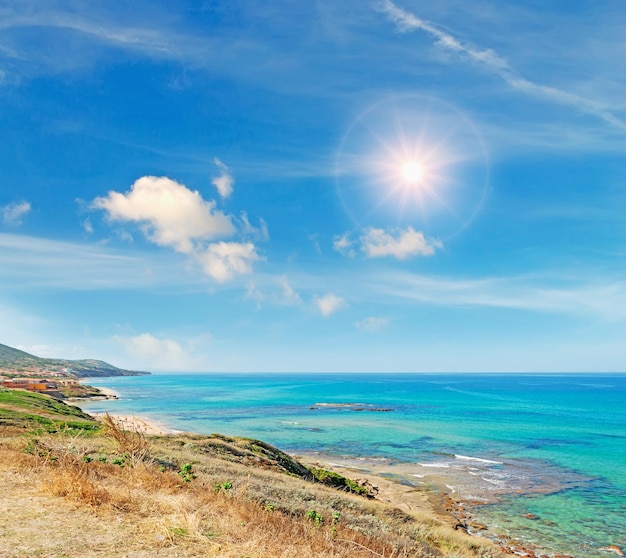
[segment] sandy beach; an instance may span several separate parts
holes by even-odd
[[[131,415],[109,414],[110,417],[122,428],[126,430],[133,430],[148,435],[163,435],[180,433],[180,431],[171,429],[159,422],[149,418]],[[107,413],[101,413],[91,412],[92,413],[88,413],[100,422]]]

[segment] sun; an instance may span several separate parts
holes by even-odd
[[[358,226],[366,228],[389,221],[398,226],[419,226],[445,238],[455,234],[467,226],[479,212],[489,191],[489,167],[486,147],[474,123],[455,107],[437,99],[418,95],[398,95],[381,101],[369,107],[356,117],[345,132],[335,156],[335,182],[338,194],[346,212]]]
[[[425,171],[424,166],[418,161],[412,160],[408,160],[402,164],[400,173],[403,180],[407,183],[411,185],[416,185],[420,183],[424,177]]]

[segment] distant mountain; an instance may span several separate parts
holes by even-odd
[[[0,373],[40,372],[43,374],[51,372],[66,371],[77,377],[127,376],[146,375],[150,372],[124,370],[103,361],[90,359],[76,360],[42,358],[8,346],[0,344]]]

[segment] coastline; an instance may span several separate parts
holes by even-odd
[[[180,380],[175,378],[177,392],[168,392],[172,379],[130,383],[132,390],[127,392],[120,383],[110,382],[124,394],[121,403],[84,404],[84,408],[115,411],[153,415],[165,424],[182,417],[177,426],[186,432],[218,432],[268,441],[305,463],[322,467],[356,480],[365,478],[380,489],[378,499],[402,509],[435,515],[449,525],[496,543],[500,547],[520,549],[518,555],[550,557],[571,555],[601,558],[610,546],[626,547],[622,535],[611,526],[619,524],[622,512],[613,505],[606,515],[595,515],[587,522],[584,509],[562,507],[572,498],[573,507],[592,498],[584,493],[613,496],[603,484],[604,469],[587,471],[572,460],[563,468],[554,457],[560,453],[588,457],[583,451],[569,450],[569,446],[595,445],[594,430],[579,428],[581,436],[574,441],[562,427],[572,413],[562,404],[559,427],[545,429],[541,422],[508,421],[508,413],[516,410],[515,400],[503,411],[488,399],[483,409],[482,401],[459,389],[467,379],[427,381],[420,377],[405,383],[421,388],[420,397],[408,397],[423,437],[412,439],[399,427],[399,435],[383,433],[383,424],[402,425],[402,408],[396,409],[388,397],[373,397],[366,382],[366,389],[356,388],[342,379],[315,383],[309,401],[292,396],[289,388],[269,377],[271,396],[262,395],[268,406],[260,412],[244,398],[249,392],[254,402],[259,381],[235,383],[229,375],[215,377],[207,375]],[[475,431],[443,430],[448,438],[435,434],[429,438],[429,426],[438,426],[437,415],[444,408],[451,418],[477,408],[500,423],[481,438],[484,421],[469,422]],[[398,414],[353,413],[355,404],[337,403],[336,384],[350,395],[337,401],[371,401],[373,409],[394,408]],[[204,409],[196,415],[184,402],[196,392],[206,399],[216,422],[204,424]],[[511,448],[487,443],[509,429],[509,423],[519,423],[521,438],[510,438]],[[536,406],[537,416],[542,416],[541,398],[526,388],[527,380],[520,378],[520,393]],[[481,379],[488,389],[500,390],[500,383]],[[620,446],[607,428],[607,445]],[[545,387],[561,386],[560,380],[544,380]],[[477,380],[472,378],[471,395],[479,394]],[[571,391],[571,403],[578,402],[575,382]],[[474,436],[477,441],[474,445],[459,443]],[[362,435],[348,430],[359,423]],[[390,384],[405,386],[404,378]],[[598,388],[598,395],[604,396],[606,389]],[[308,411],[312,405],[324,410]],[[357,407],[371,408],[365,402]],[[577,532],[586,539],[575,539]],[[230,393],[237,395],[231,403]]]
[[[489,526],[475,522],[464,501],[454,497],[454,490],[445,476],[439,475],[427,482],[416,478],[409,480],[412,465],[386,462],[382,460],[330,456],[317,453],[289,452],[290,456],[309,467],[323,468],[361,483],[365,482],[374,487],[377,493],[374,499],[422,519],[434,519],[450,529],[463,531],[472,536],[492,541],[505,555],[534,557],[545,556],[542,549],[529,542],[511,538],[506,535],[489,531]],[[153,418],[142,416],[96,412],[88,413],[100,422],[107,413],[122,428],[136,431],[146,436],[163,436],[179,434],[195,434],[173,429]],[[575,558],[569,554],[551,553],[552,556],[560,558]]]
[[[525,556],[530,558],[551,556],[555,558],[574,558],[571,554],[549,551],[529,541],[512,538],[505,534],[493,530],[493,527],[476,521],[470,508],[474,505],[481,505],[485,502],[471,502],[458,496],[450,485],[450,480],[441,474],[435,475],[429,481],[419,480],[410,472],[415,465],[373,459],[338,457],[316,453],[290,454],[307,466],[321,467],[359,482],[366,481],[378,489],[377,500],[414,515],[434,517],[449,528],[463,531],[472,536],[488,540],[497,545],[503,553],[513,556]]]
[[[307,466],[323,468],[359,482],[366,482],[374,486],[378,491],[376,499],[410,513],[421,513],[432,514],[450,526],[456,527],[457,522],[453,516],[445,510],[442,504],[443,501],[432,487],[424,486],[415,486],[403,483],[396,479],[385,476],[385,470],[383,466],[378,470],[366,469],[348,465],[339,465],[328,456],[301,454],[289,454]]]

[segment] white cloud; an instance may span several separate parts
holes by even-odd
[[[223,198],[227,198],[233,193],[234,179],[227,166],[217,158],[214,158],[215,165],[220,169],[221,173],[219,176],[212,179],[212,183],[216,188],[219,194]]]
[[[281,295],[280,299],[283,304],[294,306],[300,305],[302,301],[299,294],[297,293],[289,283],[286,277],[281,277],[279,281],[280,281],[281,291]]]
[[[329,293],[325,295],[320,297],[314,298],[314,302],[317,307],[323,316],[326,317],[343,308],[347,305],[344,299],[338,296],[333,293]]]
[[[507,61],[490,49],[483,49],[464,43],[448,33],[441,30],[431,23],[416,16],[398,7],[390,0],[380,0],[379,5],[381,9],[397,27],[400,31],[407,32],[420,29],[436,39],[436,44],[482,65],[492,71],[511,87],[533,96],[538,97],[566,106],[572,107],[582,112],[596,117],[613,127],[622,131],[626,131],[626,122],[617,117],[599,102],[561,89],[536,83],[521,76],[511,67]]]
[[[95,198],[92,208],[104,209],[111,221],[135,222],[139,224],[146,238],[158,245],[172,248],[178,252],[189,255],[201,264],[205,273],[219,282],[227,281],[235,276],[250,273],[254,262],[260,259],[252,242],[207,242],[221,236],[229,236],[237,232],[235,225],[236,219],[215,209],[215,201],[205,201],[199,192],[190,190],[185,186],[167,177],[144,176],[136,181],[126,194],[111,191],[106,197]],[[267,227],[262,219],[258,228],[252,226],[243,211],[241,222],[244,226],[241,234],[267,238]]]
[[[354,242],[349,238],[349,234],[347,233],[341,235],[335,235],[333,242],[333,249],[343,255],[352,258],[356,257],[356,253],[353,248]]]
[[[124,347],[127,353],[135,358],[135,362],[142,368],[156,369],[172,371],[177,371],[188,369],[192,364],[192,360],[180,343],[174,340],[165,338],[158,338],[149,333],[143,333],[139,335],[128,337],[116,336],[112,339]]]
[[[354,323],[357,330],[362,331],[375,333],[380,331],[386,327],[390,322],[389,318],[381,317],[367,317]]]
[[[171,247],[180,252],[188,254],[194,252],[194,241],[202,241],[233,234],[235,230],[230,218],[222,212],[215,209],[215,201],[205,201],[199,192],[190,190],[185,186],[167,177],[144,176],[135,181],[130,191],[124,194],[112,191],[105,197],[99,197],[94,200],[92,207],[105,210],[112,221],[135,222],[141,224],[144,233],[149,240],[161,246]]]
[[[252,270],[252,264],[260,259],[255,247],[253,243],[222,242],[210,244],[204,253],[197,253],[196,257],[202,264],[205,272],[214,279],[219,282],[224,282],[232,278],[236,275],[249,274]]]
[[[411,227],[407,227],[407,229],[399,231],[396,237],[382,229],[370,228],[361,238],[361,249],[369,258],[391,256],[401,260],[407,259],[408,257],[420,255],[427,256],[433,255],[436,249],[442,247],[442,243],[437,240],[428,240],[422,232],[416,231]]]
[[[5,224],[16,226],[22,224],[22,219],[31,209],[30,203],[25,201],[19,202],[12,202],[1,208],[2,217]]]

